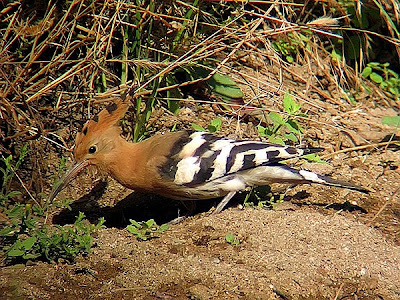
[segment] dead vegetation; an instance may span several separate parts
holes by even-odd
[[[179,1],[169,3],[151,2],[138,5],[122,1],[52,1],[45,5],[40,2],[31,3],[27,1],[16,2],[8,1],[0,16],[2,20],[2,38],[0,48],[2,115],[8,125],[2,127],[3,137],[10,142],[18,138],[26,139],[49,135],[56,128],[40,116],[60,114],[77,106],[81,111],[114,96],[129,92],[134,104],[138,106],[138,99],[146,103],[155,97],[161,105],[173,100],[202,102],[209,99],[202,97],[188,99],[184,87],[203,80],[218,71],[233,74],[238,83],[248,86],[249,92],[245,100],[245,106],[268,110],[265,103],[273,103],[287,91],[291,89],[283,84],[284,79],[293,79],[303,87],[303,93],[292,91],[298,99],[320,109],[326,109],[326,102],[344,106],[350,102],[349,95],[360,94],[360,100],[364,99],[365,82],[361,82],[358,74],[365,64],[366,55],[361,55],[356,59],[346,56],[344,40],[349,31],[358,31],[348,26],[354,21],[347,15],[345,7],[334,3],[309,6],[291,3],[257,5],[252,3],[222,4],[210,1],[201,5]],[[398,48],[396,32],[389,20],[392,12],[396,17],[398,7],[394,1],[393,5],[380,3],[391,8],[386,15],[390,36],[381,36],[382,40],[391,42],[394,50]],[[269,70],[270,82],[261,82],[240,68]],[[362,33],[363,45],[353,51],[366,51],[373,47],[373,38],[377,33],[358,30]],[[197,66],[213,71],[206,76],[201,76],[189,68]],[[317,93],[320,99],[310,99],[310,92]],[[361,6],[357,6],[357,15],[362,16]],[[335,95],[339,95],[344,101],[337,101]],[[391,102],[385,96],[382,102]],[[184,79],[180,74],[186,69]],[[379,6],[374,9],[379,12]]]

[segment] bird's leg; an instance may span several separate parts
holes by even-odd
[[[229,202],[236,193],[236,191],[231,191],[233,192],[230,192],[226,195],[225,196],[217,206],[215,210],[211,213],[212,215],[220,213]],[[167,223],[170,224],[176,224],[180,223],[186,219],[188,215],[187,213],[185,216],[181,216],[174,219]],[[188,214],[193,209],[195,208],[195,203],[193,200],[194,204],[192,203],[191,202],[192,205],[187,206],[185,200],[185,205],[189,210]]]
[[[175,218],[172,220],[166,223],[169,225],[176,225],[182,222],[187,219],[187,215],[183,215],[185,216],[182,216]]]
[[[178,224],[182,222],[187,218],[193,214],[195,210],[196,206],[196,201],[192,201],[188,200],[190,201],[181,201],[181,202],[185,207],[187,210],[184,216],[179,216],[176,218],[168,222],[169,225],[173,225]]]
[[[213,214],[217,214],[221,212],[227,204],[232,198],[236,193],[236,191],[231,191],[233,192],[229,192],[221,201],[216,208],[212,213]]]

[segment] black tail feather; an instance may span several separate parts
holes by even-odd
[[[335,186],[348,189],[357,191],[368,194],[369,193],[373,192],[373,190],[369,189],[359,185],[354,184],[350,182],[347,182],[335,179],[328,176],[326,176],[318,175],[319,178],[325,182],[324,184],[331,186]]]
[[[312,147],[306,147],[304,148],[299,148],[302,149],[304,151],[303,155],[311,154],[314,153],[321,152],[325,150],[324,148]]]
[[[338,180],[328,176],[319,175],[313,172],[308,171],[304,170],[299,170],[298,173],[301,177],[302,176],[305,181],[311,183],[316,183],[330,186],[334,186],[342,188],[345,188],[358,191],[364,193],[369,193],[373,191],[373,190],[354,184],[353,183],[344,181]]]

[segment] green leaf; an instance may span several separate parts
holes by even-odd
[[[376,83],[379,84],[383,82],[383,80],[382,76],[381,76],[375,72],[372,72],[370,75],[370,79]]]
[[[395,87],[390,87],[389,90],[390,93],[394,95],[398,95],[399,93],[399,89]]]
[[[393,78],[393,80],[395,80],[396,83],[399,78],[399,74],[394,71],[390,69],[387,69],[388,74],[392,76]]]
[[[389,84],[385,81],[384,81],[380,83],[380,87],[385,90],[386,88],[387,90],[388,85]]]
[[[285,93],[283,100],[283,102],[284,110],[289,114],[294,114],[298,111],[300,110],[301,105],[294,100],[292,96],[288,93]]]
[[[163,224],[159,227],[158,231],[161,233],[166,231],[166,229],[167,231],[169,227],[168,224]]]
[[[41,255],[39,254],[35,254],[30,253],[26,254],[22,256],[24,260],[25,259],[28,260],[30,259],[31,260],[39,257]]]
[[[217,118],[213,119],[210,123],[211,125],[217,127],[217,128],[221,128],[222,122],[223,121],[219,118]]]
[[[98,229],[101,228],[106,226],[103,226],[106,221],[104,217],[102,217],[98,219],[98,223],[96,224],[95,229]]]
[[[13,208],[7,213],[8,217],[12,219],[17,218],[23,218],[21,217],[25,214],[24,209],[25,208],[24,206],[20,204],[15,204],[17,205]]]
[[[233,86],[237,85],[236,84],[236,82],[227,75],[224,75],[219,73],[215,73],[212,77],[215,82],[222,85]]]
[[[234,235],[230,233],[229,233],[225,235],[225,240],[229,243],[231,243],[234,239]]]
[[[239,245],[241,242],[236,236],[230,233],[229,233],[225,235],[225,238],[226,242],[232,245]]]
[[[298,140],[298,138],[292,133],[287,133],[283,135],[285,136],[284,137],[288,140],[292,140],[290,141],[297,142]]]
[[[302,158],[307,159],[309,161],[319,163],[327,163],[326,161],[322,160],[320,156],[314,153],[312,153],[302,156]]]
[[[129,220],[131,224],[132,225],[138,228],[140,227],[140,224],[136,221],[132,219],[129,219]]]
[[[204,132],[206,131],[203,127],[195,123],[193,123],[191,124],[194,130]]]
[[[364,78],[367,78],[372,72],[372,68],[368,66],[366,67],[365,67],[361,74]]]
[[[141,233],[140,232],[137,236],[137,238],[143,241],[149,240],[148,239],[149,237]]]
[[[241,98],[245,95],[243,93],[234,80],[229,77],[228,75],[224,75],[219,73],[215,73],[207,82],[211,88],[214,92],[226,97],[235,99],[237,98]]]
[[[8,193],[7,196],[7,197],[11,198],[18,195],[21,195],[22,193],[18,191],[12,191]]]
[[[278,144],[281,145],[285,145],[284,140],[283,142],[282,138],[278,137],[269,137],[268,140],[272,143]]]
[[[76,222],[75,220],[74,225],[78,225],[85,217],[85,214],[84,213],[79,211],[79,213],[77,217],[76,218]]]
[[[300,135],[303,131],[303,129],[297,121],[298,120],[293,120],[288,120],[285,124],[285,125],[290,132],[296,134]]]
[[[152,226],[156,224],[154,220],[155,219],[149,219],[149,220],[145,222],[145,223],[147,227],[147,228],[151,228]]]
[[[0,232],[0,236],[12,236],[11,232],[12,234],[16,229],[17,228],[9,227],[5,227],[7,228],[3,228]]]
[[[261,125],[258,125],[257,127],[258,133],[260,137],[265,137],[267,135],[266,132],[267,128]]]
[[[22,247],[26,250],[30,250],[36,242],[37,241],[36,237],[30,237],[21,242],[21,247]]]
[[[127,228],[127,230],[131,233],[135,235],[138,235],[139,233],[139,231],[137,227],[130,225],[128,225]]]
[[[387,125],[396,127],[400,127],[400,115],[396,115],[398,116],[387,116],[383,117],[381,123]]]
[[[366,65],[369,66],[373,68],[375,68],[379,66],[381,64],[378,62],[371,62]]]
[[[285,123],[283,119],[280,114],[274,112],[270,112],[269,115],[269,117],[275,125],[283,125]]]
[[[9,250],[11,251],[7,252],[7,256],[12,257],[18,257],[24,255],[25,252],[21,250],[17,249],[12,249],[14,250]]]
[[[211,121],[209,126],[208,127],[209,132],[213,133],[219,131],[221,128],[222,124],[222,120],[220,118],[216,118]]]
[[[335,49],[333,49],[331,55],[332,55],[332,59],[336,61],[341,62],[342,58],[342,56],[340,52],[339,52]]]
[[[299,134],[300,134],[298,124],[294,121],[296,120],[289,120],[284,124],[287,129],[288,129],[290,133]]]

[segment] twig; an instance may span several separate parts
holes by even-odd
[[[83,60],[82,63],[79,63],[63,74],[55,80],[47,85],[31,96],[26,100],[26,103],[29,103],[37,98],[43,94],[59,84],[68,78],[69,78],[81,72],[91,66],[90,62],[85,66],[81,66],[84,62]]]
[[[386,207],[394,198],[395,195],[400,191],[400,187],[398,187],[393,193],[391,196],[386,202],[379,210],[375,215],[367,224],[369,227],[372,223],[378,216]]]
[[[321,156],[322,159],[325,159],[334,155],[338,154],[343,153],[360,150],[371,148],[374,148],[382,146],[387,146],[393,144],[400,144],[400,141],[390,141],[388,142],[384,142],[371,144],[365,145],[349,148],[344,149],[327,154]]]
[[[336,293],[334,298],[333,299],[333,300],[337,300],[339,296],[339,294],[343,288],[344,284],[345,283],[341,283],[341,284],[338,289]]]

